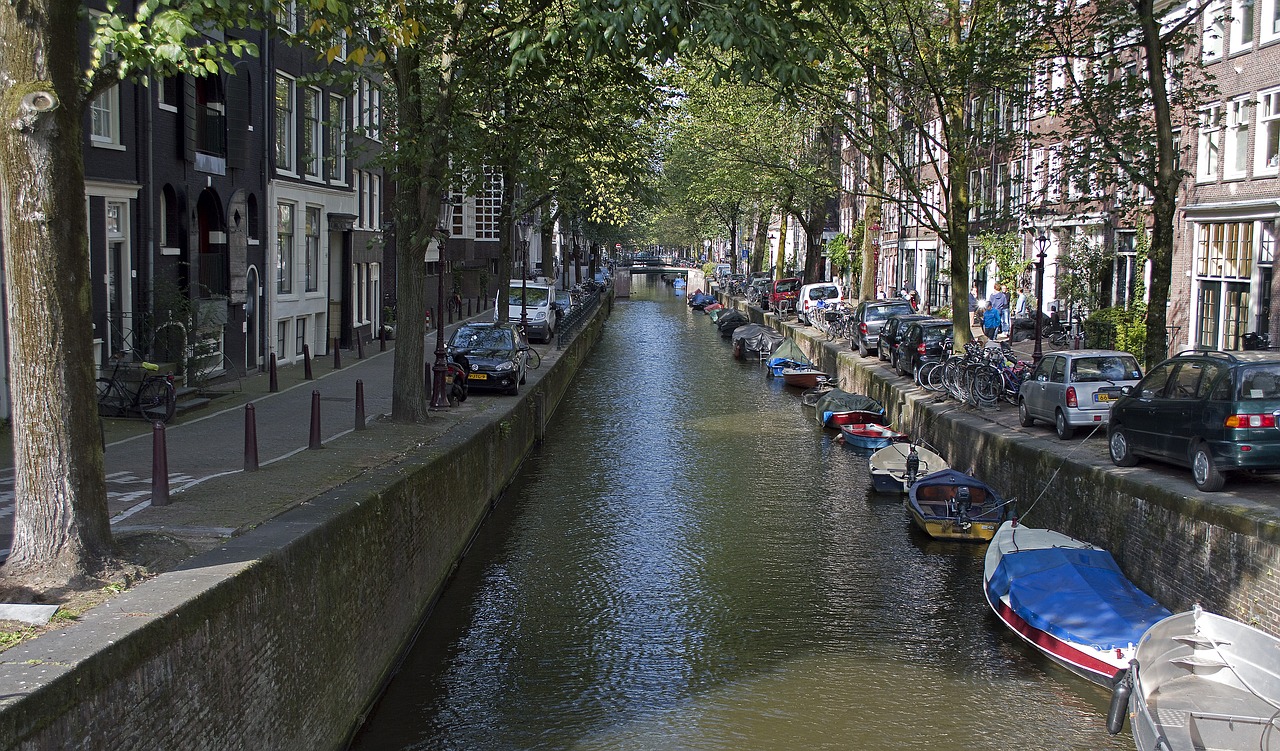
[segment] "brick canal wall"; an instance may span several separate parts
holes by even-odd
[[[5,654],[0,673],[0,749],[331,749],[344,747],[356,718],[367,710],[497,498],[516,473],[599,336],[612,303],[608,298],[598,313],[541,378],[522,389],[522,395],[455,427],[396,465],[354,480],[150,581],[88,613],[75,628],[36,639]]]
[[[871,396],[886,405],[889,420],[902,431],[937,448],[954,468],[974,474],[1017,501],[1018,512],[1024,514],[1035,504],[1026,520],[1030,526],[1052,528],[1110,550],[1128,577],[1175,613],[1196,605],[1280,635],[1280,513],[1274,507],[1227,493],[1200,494],[1190,482],[1189,469],[1179,482],[1140,467],[1119,469],[1095,452],[1069,452],[1077,443],[1035,440],[991,420],[988,414],[926,392],[849,350],[848,342],[826,342],[811,329],[781,323],[738,301],[737,306],[757,322],[765,322],[792,337],[825,372],[837,374],[842,388]]]

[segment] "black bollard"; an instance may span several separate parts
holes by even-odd
[[[356,338],[357,346],[357,355],[358,359],[364,359],[364,353],[363,338],[361,334],[357,334]]]
[[[425,374],[424,375],[424,382],[429,399],[431,394],[433,394],[433,371],[431,362],[424,363]]]
[[[334,362],[333,366],[335,370],[342,368],[340,349],[339,345],[340,343],[338,338],[334,338],[333,343]]]
[[[253,472],[259,470],[258,450],[256,432],[256,408],[252,402],[245,405],[244,472]]]
[[[313,380],[313,376],[310,351],[308,343],[303,345],[304,375],[305,380]]]
[[[467,306],[466,310],[468,319],[472,316],[472,302],[470,298],[467,298]]]
[[[153,425],[153,457],[151,499],[151,506],[166,506],[169,502],[169,487],[167,465],[167,452],[165,428],[163,422],[157,421]]]
[[[354,429],[358,431],[366,429],[366,420],[363,381],[359,379],[356,382],[356,389],[355,422]]]
[[[269,392],[274,393],[279,391],[277,373],[277,355],[272,352],[269,367]]]
[[[320,410],[320,390],[312,390],[310,433],[308,450],[314,450],[323,448],[321,437]]]
[[[385,328],[379,330],[380,351],[385,352],[386,350],[386,333]]]

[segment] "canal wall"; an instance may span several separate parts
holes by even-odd
[[[916,387],[914,383],[849,350],[848,342],[828,342],[813,329],[782,322],[738,300],[731,302],[755,321],[768,324],[792,338],[826,372],[836,374],[843,389],[869,395],[885,404],[889,421],[897,428],[936,448],[957,469],[974,474],[1017,501],[1016,508],[1030,526],[1052,528],[1110,550],[1128,577],[1175,613],[1197,605],[1280,635],[1280,512],[1270,504],[1229,492],[1200,494],[1190,482],[1190,470],[1180,470],[1176,480],[1149,464],[1127,469],[1114,466],[1102,450],[1080,450],[1079,441],[1060,442],[1042,428],[1020,429],[1014,419],[993,420],[994,411],[966,406]],[[1014,416],[1012,408],[1004,407],[1004,414]],[[1092,442],[1103,440],[1097,436],[1081,440]]]
[[[346,746],[357,719],[367,712],[475,534],[537,440],[599,336],[613,301],[608,297],[596,314],[554,363],[538,372],[518,398],[506,398],[408,453],[405,459],[336,488],[88,612],[74,628],[42,637],[6,652],[0,672],[0,749],[337,749]]]

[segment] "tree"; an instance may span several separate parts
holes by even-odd
[[[89,68],[83,69],[80,46],[86,15],[81,3],[70,0],[34,0],[0,6],[0,75],[6,82],[0,138],[0,228],[6,273],[15,465],[14,539],[5,570],[33,586],[64,584],[99,570],[112,551],[93,371],[90,262],[85,207],[82,123],[89,103],[112,86],[150,70],[156,74],[232,72],[231,58],[256,52],[251,42],[228,35],[222,41],[203,37],[199,28],[244,28],[259,24],[260,10],[234,0],[156,0],[127,15],[114,5],[89,25],[92,53]]]

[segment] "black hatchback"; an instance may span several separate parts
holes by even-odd
[[[909,324],[898,346],[898,356],[896,369],[901,373],[914,378],[921,366],[927,362],[941,360],[947,356],[946,344],[953,336],[952,321],[945,319],[931,318],[926,320],[916,321]]]
[[[1205,493],[1222,489],[1227,471],[1280,472],[1280,352],[1228,352],[1190,350],[1161,362],[1112,406],[1108,426],[1108,442],[1111,459],[1118,466],[1132,466],[1143,456],[1190,467],[1195,485]]]
[[[525,382],[529,347],[520,333],[518,325],[511,323],[488,323],[472,322],[460,326],[454,333],[447,346],[447,352],[467,370],[468,387],[499,389],[510,395],[518,395],[519,385]]]
[[[930,319],[933,317],[926,314],[915,313],[895,315],[886,320],[881,329],[877,354],[879,359],[887,362],[891,368],[897,369],[897,347],[911,322]]]

